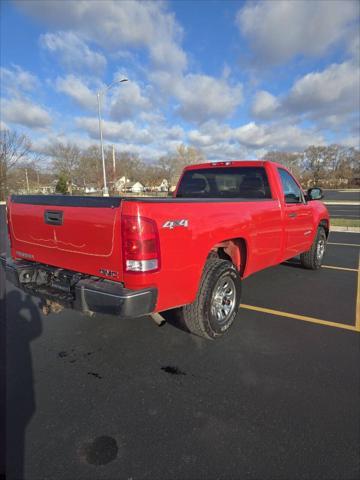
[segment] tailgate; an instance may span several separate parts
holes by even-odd
[[[120,213],[121,199],[114,197],[87,197],[65,196],[41,196],[33,195],[21,196],[13,195],[9,204],[9,228],[11,240],[11,250],[13,258],[22,258],[62,268],[115,280],[122,280],[121,240],[120,235]]]

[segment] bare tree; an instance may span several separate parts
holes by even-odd
[[[160,158],[158,162],[160,169],[162,172],[162,177],[167,180],[171,184],[176,183],[184,167],[191,164],[204,162],[205,158],[202,152],[194,147],[188,146],[181,144],[177,149],[176,155],[168,155]]]
[[[143,174],[145,167],[144,163],[137,154],[126,152],[118,152],[116,155],[116,169],[118,178],[124,176],[129,179],[134,180],[144,180],[144,174]],[[109,166],[111,161],[108,161]]]
[[[31,143],[28,137],[15,131],[7,130],[1,130],[0,133],[0,200],[5,200],[7,193],[7,180],[9,173],[21,161],[26,160],[31,149]]]
[[[269,151],[263,156],[263,160],[267,160],[279,163],[289,169],[296,177],[300,178],[303,170],[302,160],[303,158],[303,153],[297,153],[281,151]]]
[[[103,181],[100,150],[99,147],[94,145],[81,152],[76,172],[76,178],[79,185],[84,186],[95,186],[100,189],[102,186]]]
[[[75,176],[78,170],[80,160],[81,152],[78,146],[70,142],[66,143],[57,142],[52,145],[49,150],[49,153],[53,160],[53,167],[55,171],[58,175],[62,174],[66,177],[69,184],[69,192],[71,195]]]

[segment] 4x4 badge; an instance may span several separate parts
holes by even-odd
[[[189,221],[186,219],[182,219],[178,220],[167,220],[162,226],[162,228],[166,228],[173,229],[176,227],[183,227],[187,228],[189,225]]]

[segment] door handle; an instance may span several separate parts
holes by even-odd
[[[293,212],[291,213],[290,214],[289,212],[288,217],[293,218],[297,217],[297,213]]]

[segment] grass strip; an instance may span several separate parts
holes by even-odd
[[[334,226],[354,227],[360,227],[360,219],[353,219],[335,218],[331,218],[331,225]]]

